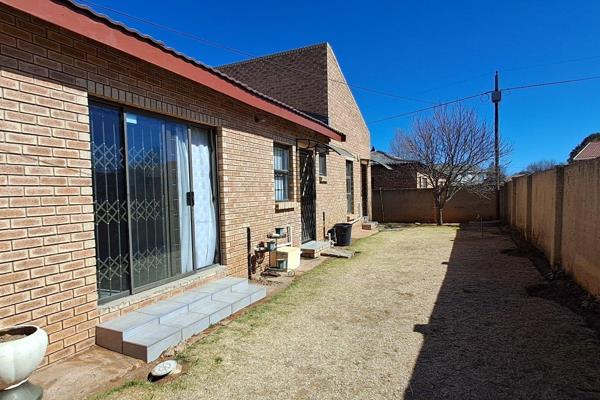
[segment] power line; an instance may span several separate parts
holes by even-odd
[[[449,101],[432,106],[400,114],[393,115],[369,122],[370,124],[377,123],[412,115],[444,106],[461,102],[492,93],[492,91],[487,91],[481,93]],[[555,81],[553,81],[531,84],[509,87],[501,89],[501,92],[505,92],[521,90],[540,87],[550,86],[595,80],[600,80],[600,75],[591,76]]]
[[[547,82],[519,86],[509,87],[501,90],[504,91],[510,91],[519,90],[538,87],[565,84],[585,81],[596,80],[600,79],[600,75],[593,76],[564,80]]]
[[[261,57],[257,55],[238,49],[204,38],[188,32],[182,31],[142,18],[131,15],[119,10],[92,2],[85,0],[79,0],[81,4],[95,7],[107,10],[111,12],[128,18],[172,33],[201,43],[210,46],[224,50],[235,54],[244,56],[252,59]],[[331,78],[323,78],[321,75],[295,67],[278,63],[262,57],[261,61],[277,66],[302,73],[308,75],[314,76],[321,79],[325,79],[329,81],[342,84],[352,88],[375,94],[397,99],[430,104],[434,104],[434,102],[416,98],[398,95],[376,89],[374,89],[360,85],[350,84],[345,81]]]
[[[188,32],[178,30],[143,18],[137,17],[116,9],[85,0],[79,0],[81,4],[101,8],[126,17],[181,36],[186,37],[198,42],[236,54],[251,58],[261,58],[261,61],[277,66],[300,72],[301,73],[323,79],[321,75],[295,67],[278,63],[260,56],[207,39]],[[461,102],[478,97],[490,94],[493,91],[488,91],[440,103],[435,104],[431,101],[398,95],[367,87],[348,83],[344,81],[331,78],[325,78],[326,80],[338,83],[360,90],[371,93],[398,99],[431,104],[434,104],[431,106],[387,117],[372,121],[369,123],[376,123],[412,115],[437,108]],[[600,79],[600,75],[557,81],[532,84],[510,87],[501,90],[506,92],[531,88],[572,83]],[[541,64],[507,69],[504,71],[511,71],[581,61],[600,58],[600,56],[593,56],[583,58],[564,60],[551,63]],[[455,82],[449,85],[465,82],[473,79],[472,78],[464,81]],[[427,92],[431,90],[427,90],[421,93]]]
[[[408,112],[400,114],[393,115],[373,121],[369,121],[370,124],[383,122],[388,120],[395,119],[416,114],[419,113],[437,108],[465,101],[471,99],[479,97],[490,94],[492,91],[487,91],[481,93],[457,99],[452,100],[434,105],[434,106],[424,108]]]
[[[553,62],[524,65],[508,68],[499,68],[499,72],[511,72],[544,67],[587,61],[596,60],[600,59],[600,55],[593,56],[590,56],[553,61]],[[489,75],[492,71],[472,76],[467,78],[432,87],[415,93],[416,96],[459,84],[470,82]]]

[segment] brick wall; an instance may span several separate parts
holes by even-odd
[[[294,158],[292,180],[297,187],[296,137],[315,138],[311,131],[275,117],[268,117],[261,124],[254,121],[256,110],[145,62],[23,14],[2,5],[0,9],[0,267],[0,327],[30,322],[43,327],[51,336],[45,363],[54,362],[94,344],[94,327],[106,309],[97,307],[92,185],[88,101],[94,98],[214,127],[217,137],[217,154],[220,209],[222,258],[228,275],[246,276],[246,226],[251,228],[253,245],[266,239],[266,234],[278,226],[292,225],[294,245],[300,242],[300,207],[284,211],[275,211],[272,149],[274,141],[291,145]],[[103,320],[120,313],[103,314]],[[300,201],[296,189],[293,200]],[[338,190],[337,186],[329,185],[330,190]],[[330,167],[333,174],[337,167]]]
[[[327,44],[318,44],[297,50],[288,51],[233,64],[217,67],[221,71],[247,84],[252,87],[300,110],[326,121],[328,114],[328,99],[327,95],[328,83],[326,78],[328,70]]]
[[[218,69],[274,97],[282,100],[300,110],[324,117],[330,126],[346,134],[346,142],[334,144],[353,154],[356,158],[352,160],[354,164],[354,199],[355,209],[350,218],[362,216],[362,202],[367,201],[369,213],[371,209],[370,195],[363,199],[361,193],[362,181],[360,159],[366,160],[370,159],[370,134],[358,106],[346,81],[331,47],[328,43],[323,43],[220,67]],[[336,223],[345,222],[348,216],[346,205],[346,158],[331,151],[327,158],[328,175],[326,183],[317,181],[317,238],[323,238],[324,233]],[[370,168],[367,164],[366,193],[371,194]]]
[[[598,245],[600,241],[600,216],[598,212],[600,200],[600,158],[574,162],[563,167],[559,167],[530,175],[514,177],[504,186],[506,200],[504,214],[505,223],[520,231],[523,236],[542,251],[555,269],[562,269],[591,294],[595,296],[600,295],[600,249]]]
[[[433,201],[432,189],[384,189],[373,193],[374,200],[373,213],[378,222],[426,223],[435,223],[435,209]],[[464,190],[459,190],[445,205],[443,211],[443,219],[445,223],[460,223],[478,220],[478,215],[484,220],[492,220],[496,218],[495,197],[484,198]]]

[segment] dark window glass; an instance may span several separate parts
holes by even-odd
[[[138,287],[162,280],[171,276],[168,259],[169,255],[169,248],[167,228],[168,219],[167,198],[166,162],[167,158],[165,138],[163,131],[163,122],[159,119],[133,113],[126,113],[126,122],[128,153],[130,219],[132,236],[131,250],[132,254],[134,286]]]
[[[214,263],[218,250],[216,194],[213,185],[213,157],[210,132],[184,123],[136,112],[124,112],[120,108],[93,103],[89,106],[93,157],[93,174],[98,284],[99,296],[101,300],[127,293],[139,288],[148,289],[167,279]]]
[[[326,161],[327,161],[325,153],[319,153],[319,175],[322,176],[327,176],[327,166]]]
[[[124,149],[121,114],[118,109],[102,105],[90,104],[90,117],[92,148],[94,202],[95,212],[95,229],[97,268],[97,277],[98,295],[101,300],[123,293],[130,293],[128,239],[127,205]]]

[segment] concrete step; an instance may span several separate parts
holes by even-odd
[[[232,314],[250,305],[251,303],[251,295],[241,292],[230,292],[228,293],[221,293],[213,296],[213,300],[219,301],[230,304]]]
[[[138,309],[137,312],[146,314],[151,315],[159,319],[160,324],[164,320],[176,315],[188,312],[189,308],[187,303],[174,302],[169,300],[164,300],[148,306]]]
[[[211,325],[215,324],[232,314],[231,309],[231,303],[224,302],[215,300],[211,300],[211,301],[192,308],[189,311],[208,315],[210,316],[209,321]],[[218,296],[218,294],[214,296]]]
[[[101,324],[96,326],[96,344],[100,346],[116,352],[123,353],[122,347],[123,340],[137,331],[147,327],[151,328],[159,325],[159,319],[154,316],[134,311],[121,317]]]
[[[362,229],[365,230],[377,230],[378,228],[378,222],[374,221],[368,221],[362,223]]]
[[[210,315],[193,312],[187,312],[185,313],[176,315],[169,318],[160,324],[163,325],[180,329],[182,334],[182,340],[186,340],[192,336],[201,332],[209,327],[210,323]]]
[[[228,283],[224,282],[220,282],[220,280],[218,281],[212,282],[192,290],[192,291],[200,293],[208,294],[212,296],[213,295],[221,293],[226,293],[231,291],[231,287]]]
[[[123,354],[127,355],[134,358],[140,359],[146,362],[151,362],[155,360],[169,347],[174,346],[182,341],[182,329],[160,324],[151,329],[147,329],[140,331],[123,341]]]
[[[355,251],[354,250],[337,247],[334,247],[330,248],[323,251],[320,253],[324,256],[349,259],[353,257],[355,253]]]
[[[245,287],[247,288],[237,290],[235,291],[250,295],[251,299],[251,304],[256,302],[266,297],[266,287],[259,285],[253,284],[249,284]]]
[[[204,292],[191,290],[181,295],[169,299],[169,301],[178,303],[187,304],[188,308],[208,302],[212,300],[212,294]]]
[[[150,305],[124,315],[118,318],[101,324],[96,327],[96,342],[99,346],[149,362],[159,357],[161,353],[169,347],[205,330],[209,325],[217,323],[232,314],[265,297],[266,293],[266,287],[249,283],[247,279],[227,277],[187,291],[180,295]]]
[[[330,241],[317,241],[313,240],[305,243],[301,245],[300,250],[301,248],[301,256],[307,258],[318,258],[321,252],[331,247]]]
[[[221,279],[220,278],[219,282],[230,284],[231,290],[234,291],[240,289],[246,288],[249,284],[248,279],[235,277],[226,277]]]

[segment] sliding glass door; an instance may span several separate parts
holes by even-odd
[[[166,281],[212,264],[216,262],[218,245],[216,193],[214,185],[214,157],[212,147],[212,136],[209,130],[158,116],[124,110],[94,103],[91,107],[96,225],[98,284],[100,299],[111,298],[150,288]]]
[[[169,253],[168,223],[169,213],[168,207],[166,167],[167,155],[162,120],[132,113],[127,113],[126,117],[128,180],[132,263],[132,271],[133,283],[135,287],[142,287],[151,283],[160,281],[173,275],[168,261]]]
[[[100,107],[90,104],[90,123],[92,135],[93,182],[94,190],[96,254],[97,282],[99,298],[117,297],[130,292],[130,268],[126,175],[124,145],[122,133],[122,123],[121,114],[118,109],[109,107]]]

